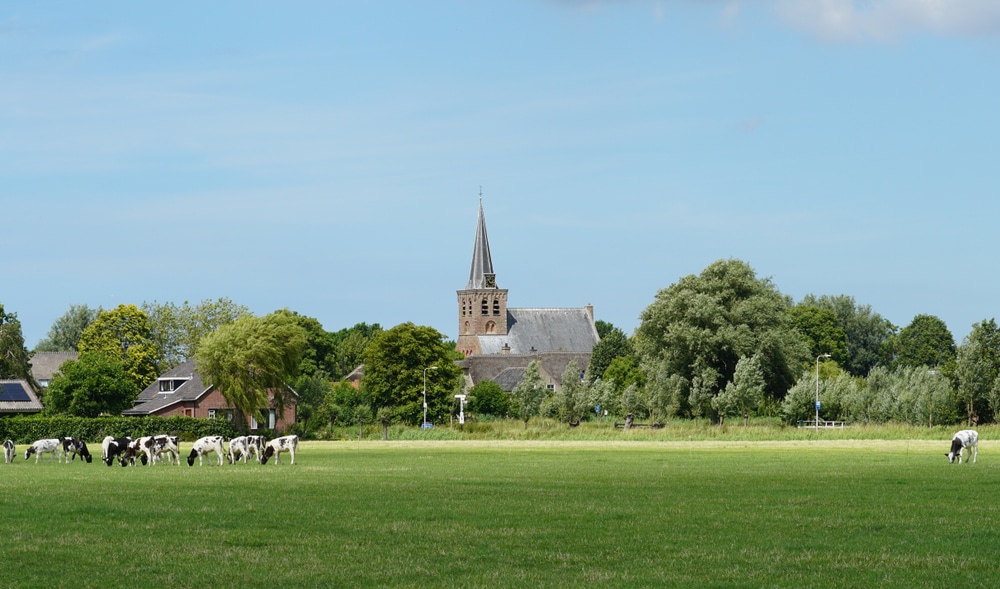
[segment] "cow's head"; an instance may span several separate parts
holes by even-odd
[[[961,455],[963,447],[962,442],[957,439],[953,439],[950,451],[945,454],[948,458],[950,463],[954,463],[957,456],[959,462],[961,462]]]
[[[272,455],[273,456],[275,451],[273,446],[268,446],[261,457],[261,464],[266,464]]]
[[[190,454],[187,458],[187,463],[188,461],[189,466],[193,466],[193,463],[197,455],[197,451],[193,449],[192,450]]]
[[[28,447],[25,453],[25,460],[27,460],[30,456],[31,455],[35,453],[35,449],[34,446],[29,446],[31,447]]]

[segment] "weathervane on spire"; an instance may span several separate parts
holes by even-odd
[[[482,204],[482,185],[480,185],[479,195],[480,205]]]

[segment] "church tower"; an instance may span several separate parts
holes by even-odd
[[[486,228],[481,196],[473,254],[468,282],[464,290],[457,290],[458,300],[459,334],[456,348],[466,356],[482,353],[478,335],[504,335],[508,334],[507,315],[507,290],[498,288],[492,262]]]

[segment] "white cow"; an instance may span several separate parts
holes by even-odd
[[[46,453],[50,453],[50,462],[52,461],[52,457],[55,456],[59,462],[62,462],[63,453],[61,440],[57,439],[41,439],[33,443],[26,451],[25,456],[25,460],[29,459],[30,455],[36,454],[36,465],[41,455]]]
[[[264,453],[261,459],[261,464],[266,464],[271,456],[275,456],[277,464],[280,464],[280,454],[283,452],[290,452],[291,464],[295,464],[295,452],[297,448],[298,438],[295,434],[282,437],[276,438],[268,442],[265,448]]]
[[[181,463],[180,459],[179,440],[178,436],[158,435],[153,437],[151,463],[165,455],[168,464],[176,463],[179,467]]]
[[[218,459],[218,465],[221,466],[223,462],[223,457],[224,453],[222,436],[207,436],[199,439],[193,444],[191,452],[187,459],[189,466],[193,466],[194,459],[197,457],[199,461],[199,466],[203,465],[203,456],[211,452],[216,452]]]
[[[15,455],[15,446],[12,440],[8,439],[3,443],[5,462],[8,464],[12,463]]]
[[[978,433],[973,430],[961,430],[955,434],[952,440],[950,451],[946,454],[950,463],[954,463],[957,457],[958,463],[962,463],[962,457],[966,448],[969,448],[969,454],[972,458],[972,462],[975,463],[978,455]],[[968,456],[964,461],[968,463]]]

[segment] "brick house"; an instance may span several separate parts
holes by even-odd
[[[194,361],[189,360],[166,372],[139,394],[134,407],[123,412],[123,416],[139,416],[154,415],[165,417],[177,415],[200,418],[235,420],[236,411],[226,400],[218,389],[212,385],[206,385],[196,370]],[[285,405],[283,413],[278,411],[272,395],[269,399],[270,404],[265,421],[260,422],[254,417],[249,417],[245,423],[249,430],[267,429],[283,432],[296,421],[297,394],[289,387],[290,394],[285,395]]]

